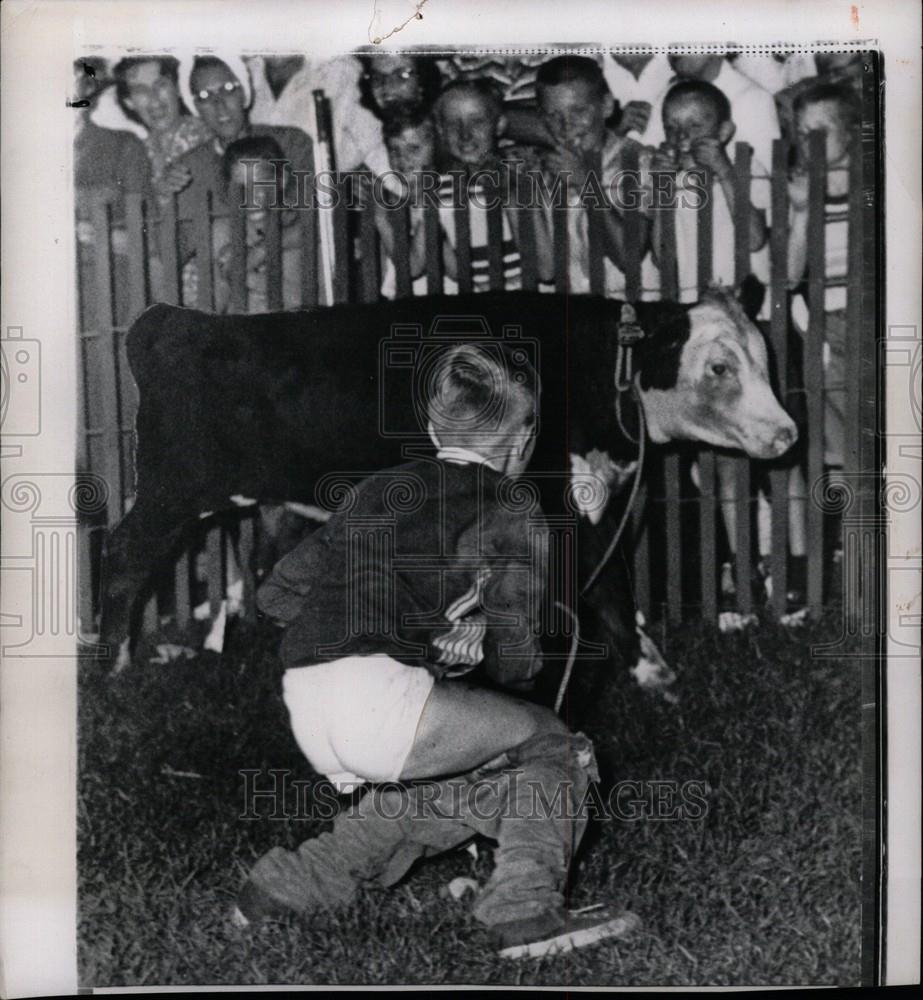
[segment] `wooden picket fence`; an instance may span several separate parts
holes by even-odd
[[[247,311],[245,213],[239,209],[215,209],[220,200],[211,193],[197,201],[190,215],[180,215],[175,203],[163,205],[129,194],[116,203],[107,192],[78,191],[81,215],[93,223],[94,241],[78,246],[78,330],[82,368],[78,469],[103,476],[111,487],[105,515],[80,527],[80,619],[87,634],[99,613],[99,558],[103,534],[128,510],[134,490],[132,453],[136,392],[125,360],[125,335],[138,314],[154,300],[214,309],[213,226],[223,216],[230,227],[230,312]],[[721,522],[716,453],[708,447],[650,448],[650,463],[632,519],[635,600],[647,616],[674,623],[692,615],[715,621],[720,605]],[[804,409],[807,498],[807,605],[816,613],[830,597],[830,561],[824,545],[824,510],[809,495],[824,474],[823,346],[825,333],[824,214],[826,174],[823,134],[812,135],[809,194],[808,330],[799,371],[791,369],[787,254],[789,206],[786,180],[789,149],[782,139],[775,142],[771,170],[770,319],[765,328],[775,359],[776,390],[787,406]],[[379,301],[381,284],[379,236],[371,208],[347,209],[346,185],[357,180],[341,177],[333,207],[300,207],[300,306],[314,307],[332,302]],[[145,612],[145,627],[153,630],[164,617],[184,627],[192,620],[197,604],[206,602],[210,618],[217,614],[228,585],[227,538],[234,534],[243,578],[245,613],[254,612],[250,556],[259,526],[252,514],[203,522],[201,535],[160,578]],[[748,577],[759,559],[754,528],[758,481],[767,482],[771,499],[771,609],[784,613],[789,567],[789,470],[783,461],[764,468],[740,456],[733,458],[736,517],[737,610],[746,614],[755,608]],[[592,208],[553,209],[554,292],[568,292],[568,212],[588,211],[589,290],[604,293],[603,220]],[[846,371],[851,373],[875,346],[874,337],[863,325],[863,282],[847,284],[848,339]],[[283,308],[283,249],[279,212],[266,214],[266,308]],[[852,157],[848,210],[850,275],[863,274],[862,159]],[[395,248],[395,295],[413,295],[413,279],[409,271],[410,217],[408,210],[390,212]],[[443,290],[440,210],[434,203],[424,209],[427,293]],[[652,297],[642,286],[642,262],[638,252],[639,208],[624,209],[627,251],[625,274],[627,300]],[[534,208],[517,208],[523,289],[539,288]],[[663,208],[659,296],[675,300],[679,289],[672,212]],[[846,473],[858,472],[860,427],[859,379],[846,379]],[[486,208],[490,288],[503,288],[503,208]],[[470,220],[467,208],[455,208],[457,283],[460,292],[472,289]],[[709,200],[698,224],[698,284],[703,291],[711,281],[712,215]],[[746,213],[739,213],[735,221],[735,273],[740,281],[752,270]],[[752,178],[749,146],[738,143],[734,162],[738,205],[748,205]],[[334,265],[328,281],[321,270],[321,227],[331,234]],[[192,266],[198,274],[194,303],[183,292]],[[690,485],[691,462],[697,463],[698,489]],[[194,265],[182,259],[193,248]]]

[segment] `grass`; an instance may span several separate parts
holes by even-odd
[[[702,623],[657,636],[667,657],[681,672],[681,704],[669,707],[598,668],[579,668],[572,685],[570,723],[595,739],[605,791],[617,781],[707,781],[707,813],[699,820],[611,819],[592,823],[572,871],[572,906],[607,900],[639,913],[645,928],[631,940],[520,964],[499,960],[465,904],[446,900],[442,889],[453,876],[487,873],[491,846],[485,842],[478,862],[462,851],[417,866],[403,883],[387,892],[368,892],[338,917],[297,918],[247,934],[233,929],[225,915],[250,864],[271,845],[293,846],[322,827],[299,819],[243,819],[243,769],[289,768],[304,778],[310,774],[289,733],[269,636],[239,626],[222,657],[212,654],[164,665],[147,665],[142,654],[133,670],[111,680],[87,664],[80,677],[79,872],[79,961],[82,986],[214,984],[335,984],[710,985],[855,984],[859,981],[861,824],[859,660],[811,659],[810,645],[837,637],[834,614],[809,628],[788,632],[767,621],[747,633],[724,636]]]

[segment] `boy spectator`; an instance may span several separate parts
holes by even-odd
[[[728,98],[713,84],[691,79],[674,84],[663,100],[663,125],[666,139],[651,162],[651,172],[676,171],[674,217],[676,270],[680,302],[696,302],[700,296],[698,269],[698,229],[705,197],[712,206],[712,281],[724,285],[735,284],[735,218],[745,215],[751,254],[764,249],[767,235],[766,216],[769,188],[751,184],[751,202],[738,206],[733,167],[726,149],[736,131]],[[736,471],[733,463],[719,454],[716,464],[721,507],[730,553],[736,555],[737,541]],[[662,267],[661,230],[664,215],[654,207],[653,251],[655,262]],[[758,278],[768,281],[768,253],[751,256],[751,268]],[[730,564],[723,567],[722,590],[727,594],[734,590]],[[754,157],[751,164],[752,174],[767,172]],[[703,167],[711,183],[703,186]],[[694,465],[693,478],[699,473]]]
[[[502,204],[502,245],[503,287],[508,290],[521,288],[521,263],[518,245],[518,220],[515,212],[509,209],[511,194],[508,183],[512,175],[501,159],[497,144],[506,124],[502,102],[492,84],[486,80],[459,80],[448,85],[437,100],[434,110],[434,118],[439,145],[439,159],[443,175],[439,190],[441,224],[444,236],[445,289],[452,294],[457,290],[454,175],[463,177],[470,223],[470,250],[472,285],[475,291],[488,289],[490,285],[488,243],[487,203],[496,196]],[[466,182],[481,172],[494,172],[499,182],[499,190],[489,192],[482,182]],[[544,278],[550,270],[550,257],[540,255],[538,271]],[[548,244],[537,235],[536,244]]]
[[[848,203],[851,148],[860,123],[861,104],[850,83],[819,83],[796,98],[794,109],[797,140],[795,164],[789,180],[790,223],[789,230],[788,269],[790,283],[796,288],[805,276],[807,259],[808,198],[808,137],[813,130],[825,131],[827,173],[824,229],[825,277],[842,283],[848,274]],[[825,465],[841,468],[843,460],[846,312],[847,289],[843,283],[825,290],[824,302],[826,338],[824,351],[825,429]],[[803,337],[807,336],[809,315],[805,298],[799,293],[793,297],[792,312],[795,325]]]
[[[490,680],[509,691],[529,689],[542,664],[536,625],[544,584],[543,571],[531,563],[541,512],[525,513],[502,503],[502,482],[526,469],[534,441],[538,389],[534,370],[503,351],[500,358],[471,345],[448,348],[434,375],[427,411],[428,429],[439,454],[370,477],[356,487],[350,509],[337,514],[278,564],[257,597],[262,610],[285,628],[280,653],[285,669],[283,692],[295,738],[311,765],[344,792],[368,782],[388,782],[335,819],[333,831],[304,842],[294,851],[274,847],[252,868],[232,918],[239,925],[292,912],[311,914],[347,906],[363,885],[393,885],[420,858],[460,846],[478,832],[499,843],[493,874],[478,894],[473,913],[510,958],[545,953],[553,947],[573,947],[621,934],[627,925],[608,916],[567,914],[563,889],[568,866],[586,823],[578,804],[596,774],[591,745],[581,734],[572,735],[553,712],[502,692],[457,679],[481,666]],[[389,536],[357,545],[354,520]],[[541,809],[539,790],[549,801],[563,793],[566,809]],[[390,499],[397,484],[412,498],[398,506]],[[454,775],[436,785],[394,785]],[[414,567],[403,570],[388,554],[411,559]]]
[[[409,195],[409,269],[415,295],[425,295],[427,291],[425,232],[421,193],[423,172],[435,170],[436,144],[435,127],[429,115],[420,110],[389,118],[382,126],[391,169],[403,182]],[[385,263],[381,292],[384,297],[393,299],[396,289],[394,234],[390,213],[386,206],[377,203],[374,207]],[[401,181],[394,178],[396,185]]]
[[[266,236],[268,213],[279,212],[281,230],[282,308],[291,309],[301,305],[302,285],[301,281],[302,243],[297,209],[284,207],[295,204],[296,193],[293,189],[290,168],[278,143],[271,136],[253,136],[233,141],[223,153],[222,166],[226,184],[243,186],[247,206],[245,210],[247,257],[246,263],[247,313],[267,312],[268,264]],[[229,216],[222,216],[214,221],[214,239],[219,280],[215,288],[216,312],[226,312],[230,304],[231,290]]]
[[[735,124],[737,141],[746,142],[752,147],[755,159],[764,164],[772,164],[772,145],[774,140],[780,137],[779,120],[773,96],[734,67],[725,56],[713,54],[699,55],[669,55],[669,61],[679,78],[711,83],[724,94],[730,105],[730,116]],[[760,182],[768,191],[770,182],[766,179]]]
[[[699,298],[698,271],[698,227],[703,200],[702,171],[706,169],[714,179],[714,188],[704,192],[712,204],[713,282],[734,285],[734,221],[737,215],[734,167],[726,150],[736,131],[728,99],[716,86],[697,80],[688,80],[674,84],[665,96],[663,104],[663,126],[666,139],[652,159],[651,172],[677,171],[675,205],[676,257],[680,302],[694,302]],[[750,252],[760,251],[766,244],[767,187],[755,185],[751,186],[751,204],[739,208],[747,213]],[[662,215],[656,208],[653,214],[655,234],[653,244],[655,259],[659,258]],[[753,175],[767,172],[755,156],[750,164]],[[769,275],[754,260],[753,265],[758,277],[767,280]]]
[[[861,95],[864,62],[863,53],[852,51],[843,52],[819,52],[814,54],[813,63],[817,73],[799,80],[777,94],[776,99],[781,121],[791,142],[797,142],[794,105],[801,95],[812,90],[821,84],[845,84],[854,90],[857,96]]]
[[[599,186],[607,199],[619,192],[626,151],[633,145],[640,154],[639,165],[644,169],[646,159],[643,149],[633,140],[608,130],[605,122],[614,111],[614,103],[598,63],[591,58],[562,56],[544,63],[539,69],[536,83],[539,109],[554,144],[553,149],[539,153],[541,168],[547,176],[549,189],[560,174],[567,189],[569,248],[569,285],[571,293],[589,292],[589,251],[587,212],[581,208],[579,194],[587,183],[589,172],[597,162],[602,166]],[[603,212],[605,251],[605,294],[616,297],[625,294],[624,266],[625,250],[622,213],[608,200],[604,208],[592,207],[590,211]],[[647,222],[639,216],[641,240],[636,251],[643,258],[647,245]]]

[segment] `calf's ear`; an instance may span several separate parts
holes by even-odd
[[[736,297],[744,312],[751,321],[755,320],[762,308],[766,290],[766,286],[755,276],[751,273],[739,284],[736,290]]]

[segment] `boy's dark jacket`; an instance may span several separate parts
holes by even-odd
[[[485,619],[482,666],[489,678],[508,688],[528,689],[542,664],[537,624],[544,589],[547,529],[539,504],[523,503],[515,482],[484,465],[431,459],[415,461],[377,474],[344,489],[346,501],[327,523],[282,559],[258,593],[259,609],[287,629],[280,650],[286,667],[336,660],[344,656],[383,653],[405,663],[426,668],[438,678],[456,670],[440,662],[454,632],[447,610],[472,605],[469,622]]]

